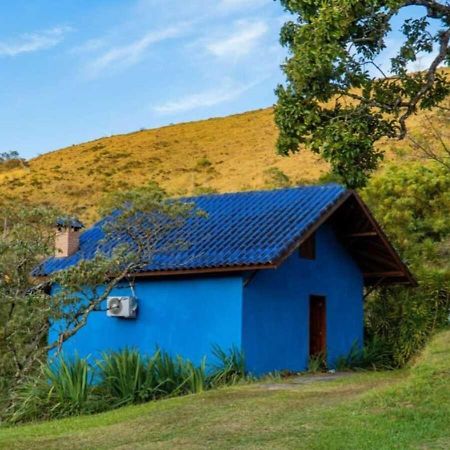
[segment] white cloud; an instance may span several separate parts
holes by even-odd
[[[111,67],[115,69],[122,68],[138,63],[145,55],[148,49],[153,45],[165,40],[178,37],[186,32],[190,28],[189,24],[185,23],[170,27],[163,30],[151,31],[129,44],[110,48],[88,63],[85,70],[90,77],[95,77],[101,74],[107,69]]]
[[[198,93],[188,95],[177,100],[167,102],[152,108],[157,114],[174,114],[189,111],[196,109],[213,106],[233,100],[239,97],[247,91],[261,82],[263,80],[259,80],[252,83],[239,85],[230,81],[225,81],[221,87],[215,89],[211,89]]]
[[[15,56],[24,53],[28,53],[51,48],[60,43],[64,38],[66,33],[72,30],[70,27],[57,27],[39,32],[22,34],[16,41],[0,42],[0,56]]]
[[[248,54],[255,48],[259,41],[268,31],[268,26],[262,19],[254,22],[240,21],[237,26],[235,31],[231,34],[227,36],[210,41],[205,44],[206,48],[209,52],[217,57],[231,57],[236,58]]]

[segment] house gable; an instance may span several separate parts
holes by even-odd
[[[327,355],[328,363],[331,367],[338,356],[345,355],[354,343],[361,344],[363,336],[363,274],[353,258],[341,242],[331,224],[325,223],[315,231],[316,249],[316,257],[312,259],[302,258],[297,248],[274,270],[258,271],[249,281],[244,289],[243,300],[243,347],[249,370],[257,374],[264,373],[270,370],[282,370],[286,369],[300,371],[307,369],[309,356],[309,304],[310,296],[324,296],[327,312]]]

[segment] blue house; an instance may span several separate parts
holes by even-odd
[[[326,185],[275,190],[200,196],[186,199],[208,213],[208,218],[191,218],[179,232],[190,242],[187,248],[168,250],[156,256],[151,265],[135,275],[133,293],[127,283],[117,287],[111,296],[135,296],[137,300],[137,317],[126,319],[112,316],[103,310],[91,313],[86,326],[64,344],[64,354],[97,355],[104,351],[135,347],[148,354],[157,346],[172,353],[181,355],[198,364],[204,356],[209,357],[213,344],[225,349],[236,346],[244,351],[248,371],[257,374],[278,370],[302,371],[306,369],[310,356],[323,353],[330,368],[338,356],[347,354],[355,342],[361,345],[363,338],[363,312],[365,288],[395,283],[414,284],[414,279],[358,195],[337,185]],[[41,276],[72,266],[81,259],[93,257],[102,235],[102,221],[80,234],[79,226],[67,231],[70,254],[49,259],[42,267]]]

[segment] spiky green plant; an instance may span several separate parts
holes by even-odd
[[[197,367],[188,360],[185,367],[186,372],[187,388],[190,393],[198,393],[202,392],[208,388],[208,381],[206,363],[206,358],[203,358],[199,366]]]
[[[326,366],[326,359],[324,354],[323,353],[319,353],[315,355],[311,355],[308,362],[308,372],[313,373],[315,373],[323,371]]]
[[[53,363],[42,366],[38,375],[25,381],[15,392],[11,406],[6,416],[10,422],[18,422],[40,418],[56,418],[92,412],[102,409],[100,400],[94,396],[91,388],[92,372],[86,359],[77,358],[67,361],[61,356]]]
[[[359,369],[370,369],[374,370],[385,369],[393,369],[391,355],[385,343],[381,339],[371,338],[362,347],[355,342],[350,349],[347,355],[340,356],[336,359],[335,364],[336,369],[340,370]]]
[[[99,387],[109,398],[113,399],[117,406],[132,403],[141,400],[147,400],[147,396],[144,396],[144,389],[147,393],[152,387],[152,383],[149,382],[148,377],[152,372],[148,370],[146,358],[142,357],[138,350],[126,348],[120,351],[109,353],[104,353],[101,360],[96,361],[98,366],[100,380]]]
[[[218,361],[211,366],[210,379],[211,386],[227,385],[236,383],[245,378],[246,374],[245,367],[245,357],[243,352],[235,346],[231,347],[228,351],[223,350],[220,346],[214,345],[212,349],[213,354]]]

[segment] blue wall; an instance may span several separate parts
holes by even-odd
[[[167,278],[162,280],[138,280],[134,289],[138,300],[138,317],[134,319],[124,319],[108,317],[104,311],[91,312],[86,326],[64,344],[63,350],[65,355],[70,356],[77,354],[82,357],[97,358],[102,351],[115,350],[126,347],[135,347],[147,354],[153,353],[156,346],[173,354],[179,354],[199,364],[203,356],[210,354],[212,344],[217,344],[224,349],[241,345],[242,315],[242,279],[239,275],[231,277],[219,277],[180,279]],[[111,295],[132,295],[129,289],[115,289]],[[56,324],[50,334],[50,340],[55,338]]]
[[[297,250],[277,269],[258,272],[244,290],[243,317],[243,347],[246,357],[248,369],[256,374],[285,369],[299,371],[307,369],[309,355],[309,295],[326,295],[327,331],[327,355],[328,363],[331,367],[337,357],[348,353],[354,341],[361,343],[363,338],[363,279],[360,270],[340,243],[329,225],[324,225],[316,232],[316,260],[301,259]]]

